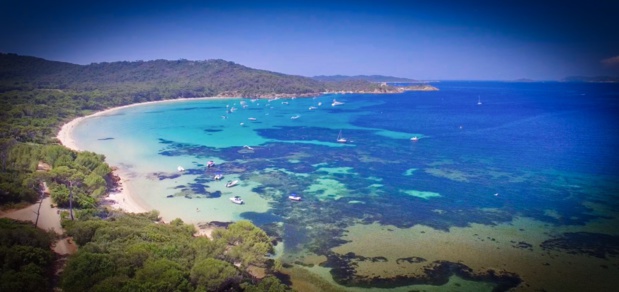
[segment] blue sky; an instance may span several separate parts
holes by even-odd
[[[489,1],[483,0],[383,1],[234,1],[63,1],[1,0],[0,5],[0,52],[14,53],[79,64],[102,62],[164,59],[187,59],[191,60],[224,59],[255,68],[306,76],[344,74],[382,74],[426,80],[466,79],[471,80],[511,80],[521,78],[540,80],[555,80],[574,75],[598,76],[603,75],[619,76],[619,0],[582,1]]]

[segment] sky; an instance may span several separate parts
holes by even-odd
[[[479,0],[340,1],[336,0],[294,1],[243,1],[239,0],[217,1],[66,1],[0,0],[0,52],[39,57],[45,59],[85,65],[89,63],[164,59],[171,60],[185,59],[192,60],[223,59],[254,68],[305,76],[328,75],[386,75],[425,80],[513,80],[523,78],[538,80],[559,80],[569,76],[619,76],[619,0],[560,1],[550,0],[491,1]]]

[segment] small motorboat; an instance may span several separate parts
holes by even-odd
[[[232,187],[238,184],[238,180],[233,180],[235,181],[228,181],[225,186],[228,188]]]
[[[302,199],[301,197],[295,194],[290,194],[288,198],[291,200],[296,201],[301,201]]]
[[[212,161],[208,161],[207,164],[208,169],[209,168],[215,166],[215,163]]]
[[[223,174],[218,174],[214,176],[214,180],[218,181],[224,178]]]
[[[167,195],[166,198],[172,198],[175,196],[173,195]]]
[[[409,140],[414,141],[418,141],[418,137],[416,136],[413,137]]]
[[[233,196],[235,197],[231,197],[230,199],[233,203],[241,205],[242,204],[244,204],[244,201],[239,197],[241,196]]]
[[[314,110],[318,108],[314,106],[310,106],[309,109],[310,110]]]
[[[330,105],[335,106],[345,104],[342,102],[340,102],[335,99],[333,99],[333,103]]]
[[[296,116],[292,116],[291,119],[297,119],[301,116],[298,115],[294,115]]]
[[[184,172],[185,170],[182,166],[178,166],[177,169],[179,172]]]
[[[257,119],[253,117],[249,117],[251,118],[248,118],[248,120],[252,121],[256,121]]]

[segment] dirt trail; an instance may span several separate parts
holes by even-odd
[[[51,197],[45,197],[42,202],[40,208],[38,222],[37,221],[37,211],[40,207],[38,202],[25,208],[17,210],[11,210],[6,212],[0,213],[0,218],[9,218],[17,220],[36,222],[38,228],[46,231],[53,230],[57,235],[62,235],[64,231],[60,223],[61,221],[59,209],[51,207]],[[77,249],[77,247],[71,238],[62,238],[53,243],[53,250],[61,256],[74,253]]]

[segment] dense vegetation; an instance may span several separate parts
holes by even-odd
[[[25,202],[33,203],[39,199],[41,192],[41,185],[44,181],[49,188],[54,202],[61,207],[75,207],[85,209],[92,209],[96,208],[98,198],[107,193],[108,186],[111,182],[111,170],[104,160],[104,156],[85,151],[81,152],[76,152],[59,145],[45,145],[30,143],[20,143],[14,140],[6,139],[0,141],[0,204],[5,205],[14,203]],[[39,162],[45,162],[49,169],[45,170],[39,168]]]
[[[206,237],[193,237],[194,231],[193,225],[186,225],[179,218],[168,224],[153,224],[158,213],[134,214],[112,213],[107,221],[92,217],[88,220],[66,221],[66,230],[80,247],[78,253],[71,257],[64,272],[62,286],[63,291],[209,291],[235,290],[258,291],[288,291],[287,287],[271,276],[257,282],[245,271],[248,266],[259,266],[266,267],[269,261],[263,256],[272,251],[272,246],[267,235],[248,221],[240,221],[232,224],[227,228],[214,231],[212,240]]]
[[[50,249],[51,243],[51,239],[49,234],[36,228],[31,223],[20,222],[7,219],[0,219],[0,291],[50,291],[52,286],[50,274],[53,272],[54,255]]]

